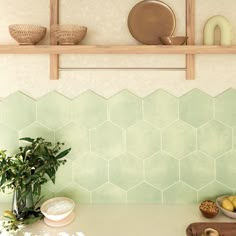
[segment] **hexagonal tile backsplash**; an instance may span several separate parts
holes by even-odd
[[[195,89],[179,98],[160,90],[142,99],[126,90],[106,99],[90,91],[84,93],[72,100],[56,92],[52,92],[36,101],[21,92],[17,92],[0,101],[0,149],[7,149],[10,155],[15,152],[19,144],[18,138],[25,136],[35,137],[40,136],[52,142],[64,141],[68,147],[72,147],[72,151],[68,157],[68,164],[59,168],[56,185],[49,183],[43,187],[43,192],[47,198],[54,196],[68,196],[82,204],[126,203],[130,204],[145,203],[149,204],[176,203],[190,203],[207,199],[214,199],[217,195],[234,193],[236,189],[234,178],[236,171],[236,90],[230,89],[216,97],[212,97],[197,89]],[[0,202],[11,201],[11,194],[0,193]]]

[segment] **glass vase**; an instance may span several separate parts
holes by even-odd
[[[27,188],[27,192],[25,195],[20,192],[22,191],[18,190],[14,190],[13,194],[12,203],[12,212],[16,215],[17,219],[24,219],[24,214],[26,211],[26,209],[33,209],[34,207],[34,203],[32,189],[33,188],[29,187]]]

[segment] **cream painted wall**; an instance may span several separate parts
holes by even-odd
[[[185,81],[185,71],[178,71],[114,70],[95,70],[61,71],[59,81],[49,81],[48,55],[0,55],[0,97],[5,97],[19,89],[32,97],[37,98],[52,90],[56,90],[67,96],[72,98],[84,91],[90,89],[106,97],[110,96],[123,89],[128,89],[140,96],[144,96],[159,88],[163,88],[175,95],[180,96],[195,87],[199,88],[214,96],[231,87],[236,87],[236,55],[220,56],[212,55],[196,57],[196,81]],[[131,36],[127,28],[127,16],[130,10],[139,0],[123,0],[115,1],[105,0],[101,1],[93,0],[60,0],[60,19],[61,23],[75,23],[87,25],[89,30],[83,44],[137,44]],[[137,66],[158,67],[184,67],[185,56],[149,55],[98,55],[68,55],[61,57],[61,67],[104,67],[115,66],[120,67],[124,66],[131,67]],[[30,0],[0,0],[0,44],[16,44],[9,35],[7,25],[14,23],[30,23],[48,26],[49,18],[49,0],[34,1]],[[205,21],[212,15],[221,14],[226,16],[231,22],[236,22],[235,8],[236,8],[236,0],[196,0],[196,40],[199,45],[202,40],[202,32]],[[176,35],[183,35],[185,31],[185,0],[165,0],[173,9],[176,15],[177,21]],[[48,35],[42,43],[48,43]],[[236,35],[236,23],[234,23],[234,31]]]

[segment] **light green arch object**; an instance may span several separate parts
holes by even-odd
[[[219,15],[217,15],[210,18],[205,25],[204,30],[204,44],[207,45],[214,45],[215,37],[215,30],[217,26],[220,28],[221,34],[221,45],[227,46],[232,45],[233,37],[232,25],[226,17]]]

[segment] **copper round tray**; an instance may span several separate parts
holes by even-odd
[[[128,25],[130,32],[135,39],[143,44],[156,45],[161,43],[159,37],[164,36],[168,36],[172,35],[175,29],[176,23],[175,15],[173,11],[169,6],[162,2],[157,0],[144,0],[135,5],[132,9],[129,14],[128,21]]]

